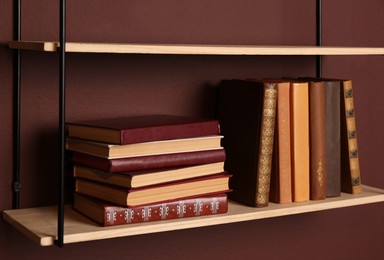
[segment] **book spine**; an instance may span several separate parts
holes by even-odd
[[[144,206],[128,208],[126,207],[106,206],[100,205],[100,207],[103,212],[103,219],[98,220],[93,219],[103,226],[109,226],[147,222],[174,219],[189,218],[189,217],[213,215],[226,213],[228,210],[228,202],[226,194],[221,194],[219,195],[181,200]],[[76,199],[75,201],[74,208],[92,219],[92,217],[87,211],[76,207]]]
[[[361,193],[362,189],[361,185],[361,181],[358,150],[357,141],[357,137],[355,115],[354,102],[352,84],[352,80],[343,81],[342,112],[343,110],[342,119],[343,121],[341,130],[344,132],[341,133],[343,141],[342,142],[343,146],[342,151],[342,171],[341,180],[342,184],[341,187],[342,191],[350,193],[355,194]]]
[[[99,157],[77,152],[73,152],[72,161],[75,163],[109,172],[120,172],[163,168],[174,167],[221,162],[225,161],[226,155],[224,149],[216,149],[218,150],[213,150],[190,152],[170,154],[166,154],[147,156],[143,156],[115,159],[108,159]]]
[[[270,200],[277,203],[288,203],[292,202],[291,181],[291,163],[290,140],[290,86],[288,82],[278,83],[277,88],[277,99],[276,116],[275,135],[272,165],[271,181]]]
[[[325,131],[325,95],[324,82],[309,82],[309,118],[310,140],[310,199],[315,200],[326,199],[326,172],[327,170],[325,157],[326,155],[325,138],[326,140]]]
[[[271,177],[272,158],[274,135],[276,112],[277,94],[276,83],[264,83],[264,90],[263,105],[261,122],[260,139],[260,143],[258,161],[257,179],[256,190],[256,207],[263,207],[268,206],[269,198],[270,181]]]
[[[301,202],[308,201],[310,196],[309,171],[309,116],[308,93],[308,83],[291,83],[291,139],[292,169],[292,198],[294,202]]]
[[[340,95],[341,81],[325,81],[325,114],[326,136],[326,158],[327,168],[326,175],[327,197],[331,197],[340,196],[341,189],[340,184],[341,169],[340,146]]]

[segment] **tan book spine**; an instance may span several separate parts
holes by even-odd
[[[274,133],[276,113],[277,94],[276,83],[264,83],[264,93],[262,114],[261,125],[260,146],[259,151],[257,176],[256,197],[256,207],[264,207],[268,205],[269,199],[269,194],[271,174],[273,145],[274,137]]]
[[[294,202],[301,202],[308,201],[310,197],[309,162],[309,118],[308,83],[301,83],[293,82],[291,85],[291,137],[292,173],[292,194]]]
[[[361,193],[362,189],[361,185],[361,181],[357,140],[356,122],[355,115],[354,102],[352,84],[352,80],[343,81],[342,108],[343,113],[342,118],[342,134],[341,132],[342,140],[342,164],[341,187],[342,191],[350,193],[355,194]]]
[[[276,115],[275,136],[273,156],[274,156],[271,177],[271,181],[270,200],[277,203],[288,203],[292,202],[291,164],[290,137],[290,82],[281,82],[277,84],[277,96]]]
[[[326,130],[325,125],[325,91],[324,82],[309,82],[309,111],[310,145],[310,199],[315,200],[326,199],[326,152],[325,141],[326,137],[325,134]]]

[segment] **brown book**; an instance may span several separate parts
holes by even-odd
[[[210,215],[222,214],[228,212],[228,200],[226,194],[215,194],[211,196],[199,197],[173,201],[146,205],[147,206],[127,207],[118,206],[77,193],[75,193],[73,208],[79,212],[102,226],[110,226],[128,224],[147,222],[164,220],[185,218]]]
[[[353,91],[352,84],[352,80],[343,80],[342,83],[342,87],[341,110],[342,112],[341,121],[341,191],[354,194],[362,193],[361,181],[358,149],[357,142],[357,137],[355,113]]]
[[[217,135],[221,132],[217,120],[171,115],[147,115],[145,116],[137,116],[105,119],[67,123],[69,137],[113,144],[128,144],[148,142],[164,140],[179,139],[189,138],[202,136]]]
[[[127,188],[135,188],[177,181],[211,175],[224,172],[224,162],[217,162],[219,163],[204,164],[182,167],[170,168],[166,168],[154,170],[147,170],[113,173],[103,171],[88,167],[77,165],[74,166],[73,175],[76,177],[114,185]]]
[[[66,147],[67,150],[79,152],[101,157],[110,159],[117,158],[132,157],[152,155],[166,154],[187,152],[207,150],[213,150],[221,148],[221,140],[222,136],[217,135],[215,136],[210,136],[191,138],[148,142],[122,145],[118,145],[82,140],[84,139],[67,138]]]
[[[277,82],[277,99],[276,118],[275,135],[273,155],[271,179],[270,201],[278,203],[288,203],[292,202],[291,166],[290,135],[290,82]]]
[[[341,130],[340,121],[340,98],[341,80],[320,78],[309,78],[309,80],[318,81],[324,81],[325,89],[325,114],[326,148],[326,183],[327,197],[333,197],[340,196],[341,192],[340,176],[341,176],[340,139],[340,128]]]
[[[132,171],[154,169],[173,167],[188,166],[200,164],[205,164],[225,161],[225,150],[221,147],[220,149],[201,151],[188,152],[168,154],[153,155],[114,159],[110,159],[99,157],[77,152],[73,152],[71,159],[72,162],[104,171],[109,172],[117,172]]]
[[[310,197],[310,181],[309,150],[309,112],[308,89],[308,83],[304,82],[291,82],[291,87],[290,91],[291,97],[291,144],[292,190],[292,197],[294,202],[301,202],[308,201]]]
[[[325,109],[325,87],[323,81],[309,81],[309,114],[310,158],[310,199],[315,200],[326,199],[326,174],[327,170],[326,155],[326,142]]]
[[[228,183],[231,175],[227,174],[217,174],[215,175],[209,176],[185,180],[170,183],[138,188],[123,188],[113,185],[108,185],[103,183],[91,181],[79,178],[76,179],[76,192],[116,204],[124,206],[134,206],[145,205],[154,203],[186,198],[191,197],[207,195],[217,193],[224,193],[229,191]]]
[[[225,137],[223,140],[223,145],[226,150],[227,156],[225,164],[225,169],[234,175],[231,181],[231,187],[233,191],[230,195],[231,198],[251,206],[262,207],[267,206],[269,201],[269,194],[274,132],[277,94],[276,87],[276,83],[272,83],[250,80],[225,80],[220,83],[219,104],[219,120],[222,132]]]

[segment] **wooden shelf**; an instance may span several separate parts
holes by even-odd
[[[339,208],[374,203],[384,201],[384,190],[365,186],[363,186],[363,193],[356,195],[346,194],[344,193],[339,197],[318,201],[313,201],[302,203],[293,203],[284,205],[272,203],[266,208],[254,208],[245,206],[234,202],[230,202],[228,213],[224,214],[173,220],[168,220],[108,227],[101,227],[73,210],[69,205],[65,207],[65,225],[64,244],[72,243],[143,234],[186,229],[207,226],[232,223],[252,220],[276,217]],[[3,212],[3,218],[18,229],[28,237],[42,246],[46,246],[53,245],[56,238],[57,226],[57,207],[48,207],[7,210]]]
[[[202,45],[180,44],[129,44],[107,43],[92,43],[66,42],[66,52],[93,53],[149,54],[154,54],[207,55],[384,55],[384,47],[323,47],[301,46],[257,46],[235,45]],[[53,42],[19,41],[11,41],[8,46],[13,49],[29,50],[49,52],[56,52],[59,47],[59,42]]]

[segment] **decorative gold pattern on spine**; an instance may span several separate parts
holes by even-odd
[[[353,195],[361,192],[361,184],[360,171],[358,151],[357,143],[356,126],[355,116],[353,95],[352,82],[350,81],[345,81],[343,85],[345,105],[345,112],[348,138],[347,138],[349,154],[349,159],[351,179],[352,191]]]
[[[262,207],[267,206],[269,201],[270,178],[271,172],[271,166],[273,146],[274,136],[274,131],[276,111],[277,95],[276,84],[269,84],[264,86],[264,97],[262,119],[261,127],[260,144],[257,178],[256,201],[256,207]]]

